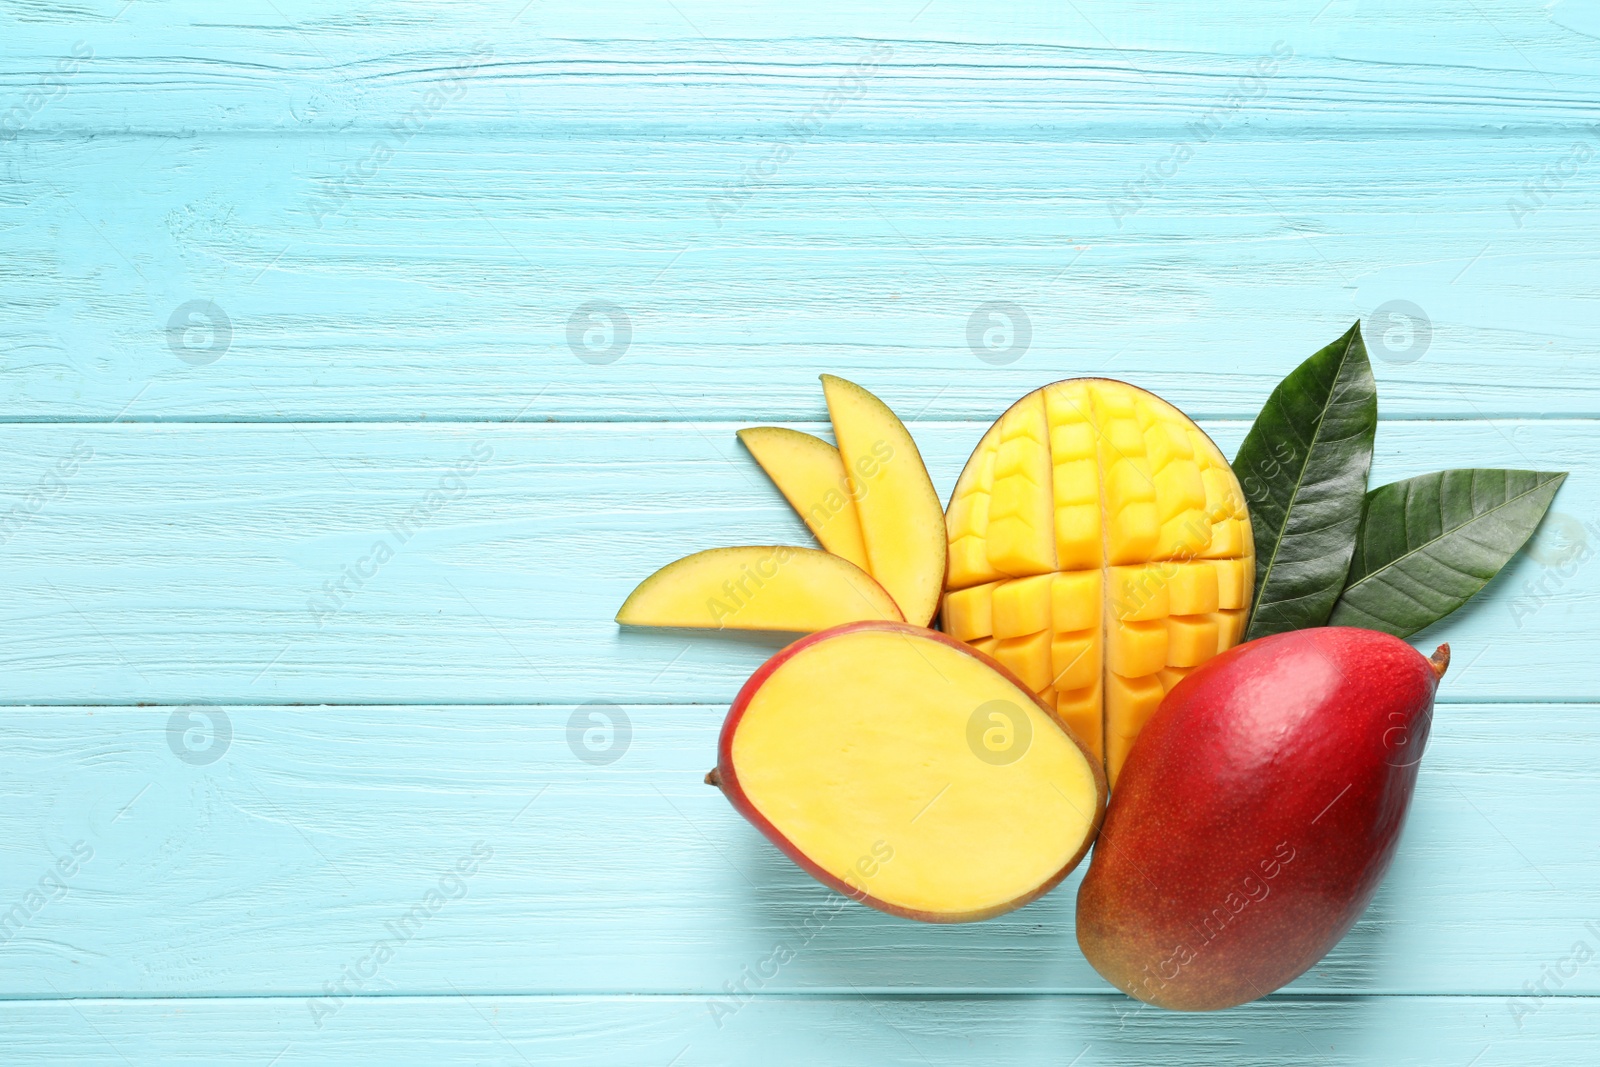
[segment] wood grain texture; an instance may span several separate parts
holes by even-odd
[[[9,1053],[20,1062],[79,1067],[124,1067],[128,1064],[276,1063],[281,1067],[376,1065],[407,1067],[495,1067],[602,1062],[611,1067],[733,1067],[754,1062],[782,1067],[827,1064],[843,1067],[1072,1064],[1076,1067],[1182,1067],[1382,1064],[1397,1067],[1548,1064],[1587,1062],[1600,1010],[1595,998],[1551,997],[1519,1030],[1500,1002],[1478,998],[1272,998],[1219,1016],[1160,1013],[1113,996],[976,998],[856,995],[816,997],[756,997],[717,1028],[702,998],[649,996],[621,998],[477,996],[368,998],[355,1000],[317,1029],[299,999],[0,1002]]]
[[[1525,217],[1507,210],[1523,185],[1567,158],[1578,133],[1517,133],[1486,141],[1440,135],[1368,143],[1348,135],[1266,138],[1225,131],[1134,208],[1125,187],[1170,154],[1170,141],[1083,134],[881,138],[872,127],[815,141],[721,217],[708,206],[772,150],[767,140],[732,134],[684,143],[658,134],[584,136],[553,127],[531,139],[426,130],[360,182],[339,177],[370,155],[372,133],[131,138],[101,135],[21,141],[10,201],[0,206],[12,249],[4,305],[15,319],[0,380],[0,417],[24,420],[545,420],[821,418],[816,372],[872,379],[926,418],[973,418],[1059,377],[1108,373],[1140,382],[1199,417],[1252,417],[1286,369],[1365,319],[1387,417],[1586,416],[1598,408],[1592,376],[1577,371],[1600,336],[1583,264],[1600,237],[1594,185],[1581,172]],[[168,335],[174,312],[194,300],[212,300],[228,318],[232,339],[217,362],[195,367],[175,354]],[[632,340],[613,364],[585,363],[568,338],[573,315],[595,300],[623,308]],[[1013,363],[983,362],[968,338],[973,315],[991,301],[1022,307],[1030,341]],[[1397,299],[1417,305],[1431,322],[1425,350],[1377,309]],[[1429,162],[1397,174],[1396,157]]]
[[[1075,947],[1073,904],[1080,873],[1038,903],[991,922],[941,928],[893,918],[848,902],[814,882],[747,825],[702,777],[713,763],[724,706],[626,705],[626,729],[605,733],[602,706],[9,708],[0,714],[0,913],[22,906],[0,935],[0,998],[53,993],[70,996],[313,996],[361,971],[361,993],[689,993],[710,997],[758,972],[761,993],[897,990],[1023,994],[1109,992]],[[1442,993],[1513,997],[1558,964],[1569,973],[1550,992],[1600,994],[1600,967],[1570,963],[1575,943],[1600,951],[1600,856],[1588,845],[1593,752],[1600,743],[1600,707],[1585,705],[1441,705],[1412,814],[1394,867],[1365,918],[1294,990],[1353,995]],[[445,899],[429,916],[407,915],[442,884]],[[48,879],[78,844],[93,855]],[[378,941],[389,943],[393,959],[366,963]],[[778,968],[766,963],[780,945],[794,956]],[[453,878],[463,858],[473,873]]]
[[[1018,5],[1014,11],[838,11],[771,41],[753,33],[793,19],[708,4],[598,4],[585,13],[539,0],[515,23],[504,2],[456,4],[447,23],[419,6],[279,4],[221,26],[196,1],[128,10],[112,25],[45,9],[16,27],[21,59],[0,84],[0,98],[26,102],[80,33],[94,53],[15,131],[0,214],[11,244],[2,305],[16,316],[0,378],[0,418],[301,420],[817,418],[816,369],[891,382],[927,418],[972,418],[1057,377],[1106,371],[1136,379],[1199,417],[1250,417],[1284,370],[1361,319],[1405,349],[1378,363],[1387,415],[1585,415],[1597,410],[1592,378],[1574,371],[1600,338],[1583,264],[1599,238],[1592,153],[1596,42],[1524,3],[1489,5],[1480,19],[1426,20],[1434,54],[1402,63],[1384,16],[1301,13],[1219,18],[1193,4],[1144,19],[1111,5]],[[180,361],[168,342],[173,314],[196,299],[215,302],[233,330],[225,356],[206,367]],[[625,309],[632,341],[615,364],[586,364],[569,344],[569,323],[594,300]],[[973,353],[968,324],[991,301],[1022,307],[1032,336],[1014,363],[992,367]],[[1430,321],[1425,351],[1376,311],[1397,299],[1417,305]],[[1240,83],[1279,42],[1289,51],[1271,75]],[[1530,35],[1546,48],[1529,70]]]
[[[1267,101],[1268,111],[1293,119],[1312,117],[1370,136],[1392,128],[1449,127],[1477,137],[1495,125],[1587,121],[1600,51],[1594,17],[1583,1],[1483,0],[1466,16],[1424,1],[1328,10],[1324,0],[1247,0],[1222,12],[1198,0],[1171,3],[1025,0],[1007,6],[896,0],[866,8],[834,2],[791,11],[702,0],[608,0],[582,5],[536,0],[455,0],[445,12],[424,0],[285,0],[246,4],[224,20],[203,0],[126,7],[113,0],[74,4],[29,0],[8,10],[12,61],[0,85],[24,92],[81,38],[95,54],[73,77],[73,92],[28,117],[26,129],[173,131],[368,128],[390,125],[417,85],[427,85],[467,54],[489,55],[473,69],[493,89],[449,118],[524,130],[545,115],[565,117],[590,130],[671,119],[681,131],[715,129],[722,123],[773,124],[797,89],[836,77],[877,41],[892,44],[897,126],[1004,128],[1016,115],[1053,127],[1088,115],[1119,128],[1126,117],[1168,127],[1211,104],[1219,75],[1241,74],[1276,45],[1289,47],[1307,84]],[[969,92],[957,112],[930,112],[921,105],[954,81],[990,92]]]
[[[11,426],[0,437],[0,517],[12,522],[0,611],[10,633],[0,648],[0,703],[269,702],[575,703],[590,700],[725,703],[785,636],[621,629],[611,620],[629,590],[659,566],[697,549],[737,544],[811,544],[810,534],[736,441],[734,424]],[[1555,503],[1570,525],[1546,533],[1545,561],[1523,555],[1469,606],[1416,639],[1453,642],[1460,665],[1446,692],[1460,700],[1600,700],[1589,656],[1600,617],[1600,568],[1588,556],[1567,560],[1565,536],[1596,537],[1579,519],[1600,513],[1600,433],[1595,422],[1387,422],[1380,433],[1374,485],[1460,463],[1574,470]],[[986,424],[911,424],[943,500]],[[1207,422],[1205,426],[1231,455],[1246,424]],[[907,410],[892,388],[883,390],[889,404]]]
[[[721,0],[165,0],[12,0],[0,16],[0,768],[0,1025],[7,1063],[744,1064],[1568,1064],[1595,1060],[1600,981],[1576,951],[1600,946],[1592,820],[1596,737],[1600,435],[1595,273],[1600,13],[1589,0],[1117,2],[727,4]],[[755,421],[820,427],[822,370],[862,382],[908,418],[944,494],[988,421],[1024,392],[1064,376],[1107,373],[1155,390],[1201,419],[1229,453],[1281,374],[1362,318],[1382,397],[1376,483],[1462,464],[1573,470],[1545,532],[1473,605],[1417,640],[1451,640],[1457,656],[1399,861],[1365,920],[1293,992],[1215,1017],[1142,1011],[1093,976],[1072,941],[1072,884],[1012,917],[973,927],[932,930],[833,902],[699,784],[726,700],[779,639],[619,632],[609,616],[638,578],[677,555],[721,544],[809,539],[731,436]],[[334,1012],[312,1007],[396,922],[411,934]],[[614,763],[585,762],[584,716],[623,703],[632,733]],[[714,1006],[784,939],[805,941],[730,1017]],[[1017,324],[1028,341],[998,365],[982,331]],[[598,363],[623,320],[588,314],[596,301],[625,310],[627,343]],[[406,919],[432,889],[448,896],[426,920]]]

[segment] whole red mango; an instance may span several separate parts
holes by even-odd
[[[1173,689],[1142,731],[1117,782],[1077,905],[1077,934],[1084,955],[1103,977],[1133,997],[1167,1009],[1202,1011],[1236,1006],[1282,987],[1322,958],[1363,913],[1391,862],[1414,787],[1439,680],[1450,658],[1445,645],[1429,660],[1394,636],[1355,628],[1319,628],[1274,635],[1236,647],[1199,668]]]

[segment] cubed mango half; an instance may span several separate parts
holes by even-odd
[[[1191,420],[1159,397],[1124,383],[1103,379],[1073,379],[1041,388],[1020,400],[988,430],[960,477],[946,513],[949,556],[942,622],[947,632],[997,659],[1057,712],[1101,760],[1113,783],[1141,727],[1166,694],[1190,671],[1241,640],[1254,577],[1253,539],[1242,489],[1220,450]]]

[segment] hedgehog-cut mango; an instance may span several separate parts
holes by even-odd
[[[1034,390],[1007,410],[981,440],[959,479],[946,514],[949,555],[942,628],[996,659],[1026,684],[1101,758],[1112,784],[1144,722],[1178,680],[1243,637],[1254,574],[1254,545],[1244,496],[1229,464],[1215,444],[1179,410],[1151,393],[1112,379],[1072,379]]]

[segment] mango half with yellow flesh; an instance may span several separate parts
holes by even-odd
[[[882,911],[922,921],[946,923],[981,920],[1020,907],[1057,885],[1086,853],[1105,813],[1106,783],[1099,763],[1029,690],[970,647],[936,631],[894,622],[859,622],[807,636],[778,653],[748,680],[730,709],[720,737],[718,766],[709,776],[740,812],[801,867],[828,886]]]
[[[945,631],[994,657],[1049,706],[1102,758],[1112,784],[1144,722],[1183,676],[1242,639],[1254,578],[1254,546],[1245,499],[1230,466],[1214,443],[1178,409],[1144,390],[1108,379],[1073,379],[1032,392],[1008,409],[982,439],[960,476],[946,514],[949,561],[942,618]]]

